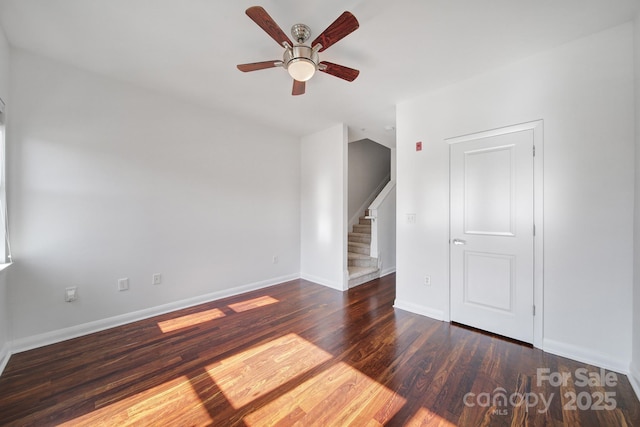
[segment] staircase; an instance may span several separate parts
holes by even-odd
[[[379,277],[380,273],[378,265],[378,259],[370,256],[371,232],[371,219],[366,219],[367,211],[364,216],[359,218],[359,224],[354,224],[352,232],[348,233],[348,255],[349,288],[351,288],[367,282]]]

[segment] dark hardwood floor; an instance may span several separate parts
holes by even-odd
[[[468,329],[394,309],[395,278],[394,274],[342,293],[302,280],[298,280],[123,326],[13,356],[0,379],[0,425],[38,426],[59,425],[261,426],[266,425],[374,426],[378,425],[481,426],[640,426],[640,405],[626,377],[545,353],[536,349]]]

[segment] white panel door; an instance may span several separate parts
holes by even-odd
[[[465,141],[451,145],[450,210],[451,214],[450,247],[451,273],[451,320],[529,343],[533,343],[534,243],[534,197],[533,130],[527,129],[491,136],[466,137]]]

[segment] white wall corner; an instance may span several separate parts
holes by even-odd
[[[2,374],[7,365],[12,354],[10,350],[10,346],[9,343],[5,343],[5,344],[0,351],[0,375]]]
[[[629,373],[628,378],[631,385],[638,399],[640,400],[640,367],[636,366],[632,364],[629,369]]]
[[[392,274],[396,272],[396,268],[395,267],[391,267],[389,268],[385,268],[381,269],[380,277],[384,277],[388,275]],[[398,308],[400,308],[399,306]]]
[[[348,258],[348,233],[350,229],[349,226],[348,209],[349,181],[348,177],[349,165],[349,148],[348,127],[345,122],[342,125],[342,273],[342,282],[340,287],[342,291],[347,290],[349,285]]]
[[[628,378],[639,400],[640,398],[640,13],[638,13],[634,22],[634,32],[635,98],[635,193],[634,208],[635,212],[634,219],[634,276],[632,292],[632,361],[630,365]]]
[[[346,287],[344,272],[347,268],[347,174],[347,130],[343,123],[320,132],[306,136],[301,139],[301,219],[300,270],[302,278],[336,289],[342,290]]]
[[[445,315],[443,311],[409,302],[396,299],[394,303],[394,308],[399,309],[431,318],[435,320],[444,321],[445,319]]]
[[[344,283],[339,282],[335,281],[331,281],[320,277],[308,274],[302,274],[301,279],[305,280],[340,291],[346,290]]]
[[[624,360],[612,357],[609,355],[596,352],[591,349],[561,342],[546,338],[544,338],[542,350],[549,353],[578,361],[584,363],[596,366],[627,375],[629,372],[629,360]]]

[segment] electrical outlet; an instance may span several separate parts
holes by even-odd
[[[158,285],[162,283],[162,275],[158,273],[152,275],[152,284],[154,285]]]
[[[77,300],[77,287],[73,286],[75,287],[69,287],[65,289],[65,302],[72,302]]]
[[[120,291],[124,291],[129,290],[129,279],[127,278],[123,278],[118,280],[118,290]]]
[[[416,222],[416,214],[414,213],[407,213],[406,215],[406,219],[408,224],[415,224]]]
[[[279,260],[278,256],[276,255],[274,255],[273,258],[273,264],[278,264]]]
[[[429,276],[425,276],[424,281],[424,285],[427,286],[431,286],[431,277]]]

